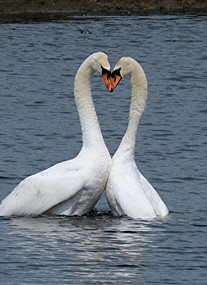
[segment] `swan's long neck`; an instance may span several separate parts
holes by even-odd
[[[144,72],[140,65],[136,63],[131,73],[131,85],[132,89],[131,94],[131,101],[129,115],[128,124],[127,129],[118,149],[117,154],[121,154],[124,160],[126,154],[127,159],[129,157],[134,158],[134,150],[135,150],[137,130],[140,122],[140,120],[144,111],[146,103],[148,91],[147,90],[147,80]]]
[[[82,133],[83,143],[84,147],[93,147],[99,145],[99,146],[104,144],[104,142],[100,127],[95,109],[91,94],[91,78],[94,73],[93,69],[91,68],[89,60],[86,60],[80,67],[75,77],[74,90],[75,101],[79,115]]]

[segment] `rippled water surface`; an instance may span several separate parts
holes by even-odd
[[[136,152],[136,160],[140,170],[158,191],[170,210],[168,219],[147,222],[123,218],[113,218],[108,212],[108,206],[103,196],[97,207],[100,214],[89,217],[74,217],[4,218],[0,218],[0,246],[1,250],[0,269],[1,284],[143,284],[206,284],[207,276],[207,182],[206,178],[207,116],[207,17],[160,17],[126,17],[80,18],[70,22],[30,24],[12,24],[0,25],[0,94],[1,98],[0,111],[0,199],[4,198],[23,178],[46,168],[58,162],[72,158],[79,152],[81,145],[81,133],[73,96],[73,81],[77,68],[88,55],[96,51],[105,51],[109,56],[112,67],[121,56],[132,56],[141,63],[147,75],[149,86],[149,94],[146,111],[142,119],[138,134]],[[115,151],[126,128],[130,98],[130,85],[128,79],[122,81],[114,93],[108,94],[100,77],[96,75],[93,79],[93,96],[105,139],[112,155]]]

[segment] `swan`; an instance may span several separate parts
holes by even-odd
[[[134,156],[137,130],[139,125],[140,120],[145,108],[148,92],[148,86],[145,74],[140,64],[131,57],[122,57],[116,64],[111,76],[114,78],[113,87],[115,89],[121,79],[128,75],[131,76],[131,87],[132,85],[131,101],[128,124],[127,129],[123,137],[119,146],[112,159],[112,165],[106,187],[106,196],[113,215],[117,216],[126,215],[135,219],[152,219],[158,216],[165,217],[168,213],[168,209],[156,191],[143,175],[140,172],[135,162]]]
[[[92,99],[91,94],[91,77],[95,72],[101,74],[108,90],[112,92],[112,87],[110,79],[110,65],[106,53],[99,52],[91,55],[82,63],[76,74],[74,84],[74,95],[81,126],[83,144],[79,154],[73,159],[59,163],[45,170],[28,177],[18,184],[14,189],[0,204],[0,216],[11,216],[9,215],[21,216],[47,214],[69,215],[69,216],[86,214],[93,208],[104,190],[109,173],[111,164],[111,157],[104,142]]]

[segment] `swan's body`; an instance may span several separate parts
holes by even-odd
[[[0,204],[0,216],[19,215],[37,215],[46,213],[49,214],[72,215],[82,215],[88,213],[94,206],[103,192],[110,169],[111,163],[111,157],[105,145],[100,128],[91,95],[91,88],[90,84],[92,75],[97,72],[103,75],[103,69],[105,72],[110,69],[108,58],[104,53],[95,53],[87,58],[80,67],[75,78],[74,93],[76,104],[79,114],[83,138],[83,145],[81,150],[77,157],[71,160],[57,164],[43,171],[28,177],[21,182]],[[107,82],[108,76],[106,76],[106,85],[110,83]]]
[[[140,65],[136,61],[131,58],[121,58],[116,65],[113,73],[111,74],[115,76],[114,87],[118,84],[121,78],[130,75],[132,88],[131,101],[128,127],[119,147],[114,155],[112,159],[112,166],[106,187],[106,194],[108,202],[112,212],[116,216],[127,215],[133,218],[150,219],[160,216],[166,216],[168,213],[168,209],[156,191],[148,181],[143,176],[138,169],[134,159],[134,153],[136,141],[136,135],[139,122],[145,107],[147,96],[147,80],[144,72]]]

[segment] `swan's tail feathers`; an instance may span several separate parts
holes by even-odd
[[[146,195],[153,207],[155,211],[157,216],[159,216],[163,217],[168,215],[169,211],[165,204],[157,192],[147,180],[142,174],[141,177],[141,183],[142,185]]]

